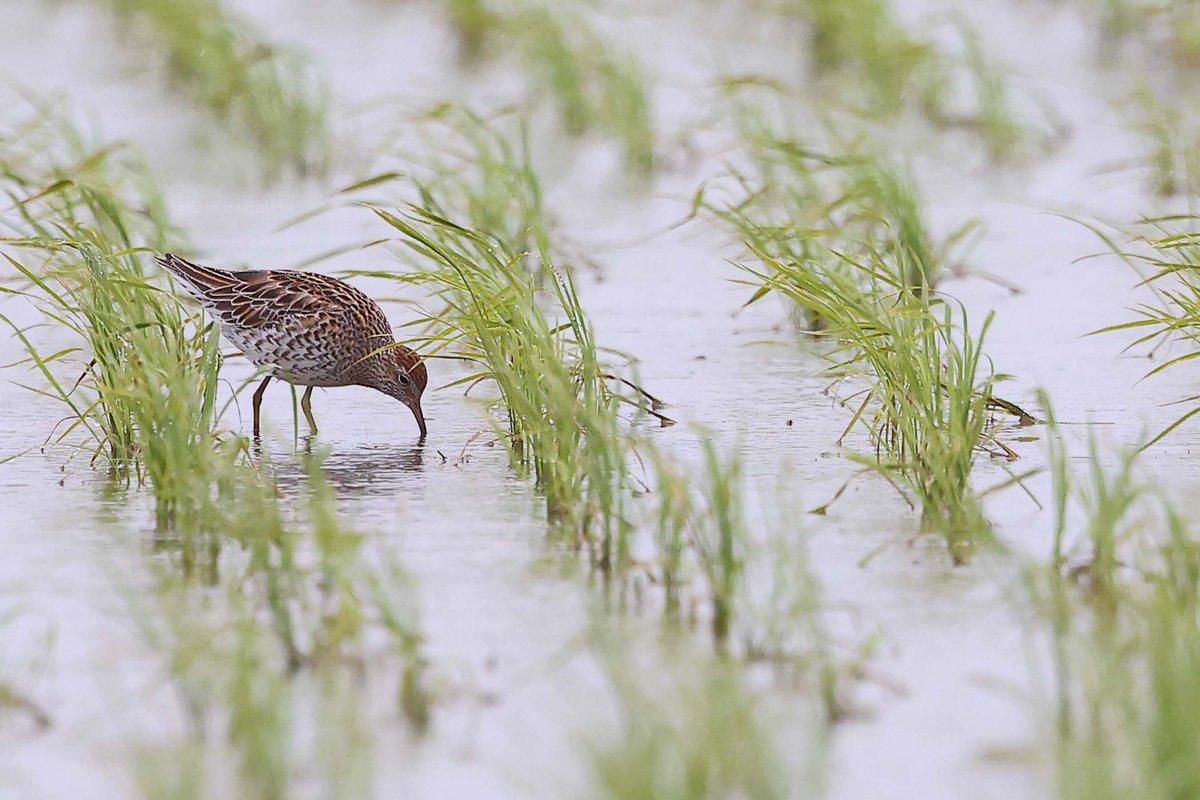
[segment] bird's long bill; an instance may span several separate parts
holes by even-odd
[[[419,427],[421,438],[425,438],[427,434],[426,424],[419,398],[408,405],[413,413]]]

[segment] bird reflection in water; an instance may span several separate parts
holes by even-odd
[[[323,449],[317,445],[315,437],[304,437],[299,458],[280,454],[268,459],[274,472],[277,488],[286,493],[302,488],[307,483],[309,470],[315,465],[319,466],[325,478],[339,496],[358,495],[400,484],[423,472],[425,464],[425,444],[423,439],[413,444],[389,444],[374,446],[358,446],[345,449]]]

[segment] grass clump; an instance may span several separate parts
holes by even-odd
[[[417,131],[418,144],[391,143],[382,150],[383,159],[399,160],[406,168],[403,173],[386,172],[360,182],[344,191],[361,198],[362,189],[405,181],[412,200],[442,216],[452,217],[503,242],[509,252],[523,256],[531,273],[539,273],[538,254],[547,253],[557,264],[570,258],[561,245],[562,238],[545,203],[544,191],[532,163],[527,122],[522,114],[507,109],[486,117],[460,105],[442,104],[423,114],[405,120],[402,137]]]
[[[1148,145],[1146,160],[1151,176],[1151,186],[1156,193],[1165,197],[1183,193],[1193,193],[1200,182],[1200,129],[1182,112],[1178,103],[1168,99],[1147,84],[1141,84],[1123,104],[1132,128],[1143,137]]]
[[[447,8],[460,41],[460,51],[467,61],[476,61],[492,41],[515,53],[532,84],[551,98],[564,131],[573,138],[596,133],[610,138],[619,144],[627,171],[639,178],[648,178],[655,170],[655,141],[650,98],[643,69],[631,53],[625,52],[599,34],[585,14],[572,4],[543,2],[536,0],[501,5],[483,0],[456,0]]]
[[[120,20],[165,51],[168,79],[224,123],[233,125],[251,141],[261,158],[264,178],[276,179],[286,167],[303,175],[324,171],[329,153],[328,92],[307,57],[292,48],[263,41],[251,27],[230,13],[221,0],[105,0],[118,12]]]
[[[965,59],[975,96],[975,112],[969,124],[978,134],[983,143],[989,158],[993,163],[1005,162],[1017,155],[1027,132],[1015,116],[1010,98],[1007,78],[1003,71],[989,61],[976,31],[964,29]]]
[[[405,274],[383,271],[367,273],[425,287],[437,302],[412,324],[428,329],[415,340],[427,357],[463,360],[474,369],[455,384],[492,383],[497,389],[498,431],[520,469],[528,470],[546,501],[548,516],[573,544],[587,547],[593,563],[608,571],[628,562],[628,526],[622,506],[631,486],[626,461],[630,445],[618,412],[623,403],[642,408],[655,402],[637,393],[628,396],[614,387],[626,387],[602,357],[545,207],[539,182],[530,164],[522,123],[510,139],[499,120],[485,120],[460,109],[442,108],[434,119],[436,144],[429,152],[404,154],[418,167],[403,175],[415,200],[394,211],[375,201],[369,205],[400,237],[403,255],[417,271]],[[353,188],[374,187],[399,177],[387,174],[362,181]]]
[[[884,0],[760,0],[776,14],[801,21],[807,33],[807,52],[813,73],[831,84],[839,104],[876,116],[893,116],[910,110],[918,112],[937,128],[960,128],[976,133],[993,164],[1010,160],[1022,153],[1022,145],[1035,133],[1020,121],[1015,109],[1006,74],[989,59],[976,32],[960,22],[963,45],[961,53],[948,52],[928,39],[909,31],[893,14],[892,4]]]
[[[863,423],[875,447],[875,455],[855,457],[882,474],[920,505],[924,530],[944,535],[953,561],[961,563],[991,534],[977,497],[970,488],[970,474],[979,449],[988,442],[989,403],[996,377],[981,347],[991,316],[976,333],[970,328],[965,308],[936,296],[926,300],[915,293],[883,264],[847,263],[852,271],[844,276],[819,275],[799,265],[762,258],[764,267],[745,266],[753,286],[786,296],[826,320],[840,343],[832,355],[835,372],[855,375],[867,384],[850,424]]]
[[[738,197],[730,203],[710,199],[708,189],[697,197],[696,206],[705,208],[737,235],[753,258],[786,264],[869,293],[875,288],[869,270],[855,268],[857,264],[880,264],[896,284],[923,299],[957,266],[957,251],[977,224],[969,220],[938,244],[925,223],[922,199],[910,173],[873,156],[858,153],[856,144],[834,143],[834,148],[845,153],[833,155],[777,132],[751,109],[738,112],[748,165],[735,168],[732,174]],[[814,307],[797,304],[795,320],[803,330],[824,330],[831,323]],[[765,289],[753,297],[751,303],[766,293]]]
[[[376,208],[376,213],[404,237],[403,241],[429,265],[424,271],[402,277],[426,285],[443,303],[422,322],[433,326],[431,356],[444,352],[479,367],[459,384],[490,380],[497,388],[506,425],[499,430],[518,466],[529,469],[546,500],[548,515],[576,543],[590,547],[593,562],[606,569],[623,563],[628,533],[622,509],[627,484],[626,447],[617,412],[622,399],[607,386],[608,371],[600,361],[592,333],[569,272],[555,270],[540,253],[533,256],[541,275],[532,275],[520,255],[510,252],[500,240],[461,226],[425,208],[411,206],[399,214]],[[559,321],[552,322],[540,305],[540,286],[545,285]]]
[[[648,177],[654,169],[654,141],[649,100],[641,70],[631,56],[614,54],[612,47],[594,32],[581,17],[550,10],[550,6],[537,6],[522,12],[513,20],[519,31],[523,57],[530,72],[554,97],[564,129],[575,137],[596,129],[620,142],[627,168],[636,175]]]
[[[801,20],[808,31],[808,51],[813,69],[818,75],[844,71],[860,80],[868,93],[864,100],[875,111],[890,114],[900,110],[906,102],[916,101],[919,107],[932,115],[939,113],[948,78],[937,48],[931,43],[912,36],[895,18],[887,0],[771,0],[770,7],[778,13]]]
[[[684,472],[677,462],[649,441],[638,442],[638,450],[650,464],[654,481],[652,498],[655,502],[653,526],[657,571],[656,578],[663,588],[666,614],[670,617],[677,617],[681,610],[681,598],[698,576],[705,585],[713,640],[723,649],[728,643],[738,612],[750,542],[741,504],[743,484],[741,459],[735,454],[723,455],[707,433],[702,435],[703,467],[692,474]]]
[[[745,507],[746,486],[741,458],[736,451],[723,452],[706,432],[700,430],[702,462],[689,471],[649,441],[639,442],[638,453],[649,466],[650,490],[644,501],[650,503],[653,546],[652,581],[662,587],[665,614],[670,619],[704,619],[709,625],[713,641],[721,653],[773,666],[782,680],[812,687],[828,723],[844,719],[850,712],[849,687],[870,650],[870,642],[850,659],[835,652],[834,636],[827,623],[821,588],[810,567],[803,538],[782,508],[788,501],[789,490],[781,479],[778,498],[768,504],[777,518],[753,523]],[[702,597],[707,611],[689,606]]]
[[[735,177],[746,192],[743,201],[709,207],[738,233],[751,257],[743,266],[755,291],[751,303],[773,293],[794,305],[805,328],[836,340],[833,371],[842,375],[852,374],[867,383],[850,426],[860,421],[867,428],[876,453],[863,459],[920,504],[924,529],[945,535],[953,559],[960,563],[990,531],[968,478],[979,448],[988,442],[989,408],[996,376],[981,347],[990,319],[974,331],[964,308],[936,292],[954,246],[972,229],[969,223],[937,247],[924,222],[920,197],[910,177],[874,158],[822,156],[759,125],[748,140],[754,171]]]

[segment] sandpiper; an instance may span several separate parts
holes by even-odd
[[[158,263],[180,279],[187,290],[198,299],[220,325],[223,335],[257,366],[271,369],[253,395],[253,435],[260,436],[260,404],[272,376],[306,387],[300,405],[312,430],[317,431],[311,410],[312,387],[365,386],[379,390],[405,404],[413,412],[423,439],[427,431],[420,400],[427,383],[427,370],[417,352],[396,343],[382,308],[362,291],[342,281],[324,275],[290,270],[232,271],[203,266],[168,253],[157,258]]]

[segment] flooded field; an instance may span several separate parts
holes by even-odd
[[[1190,375],[1200,315],[1192,205],[1199,131],[1186,112],[1198,15],[1187,3],[1014,0],[1004,3],[799,0],[286,3],[273,0],[37,0],[7,3],[1,93],[0,328],[0,798],[1181,798],[1200,790],[1193,694],[1200,641],[1193,459],[1195,384]],[[362,386],[314,390],[312,434],[287,381],[273,380],[263,399],[261,441],[249,435],[260,369],[239,355],[152,256],[170,250],[216,268],[308,270],[344,278],[380,302],[398,338],[427,357],[426,438],[397,400]]]

